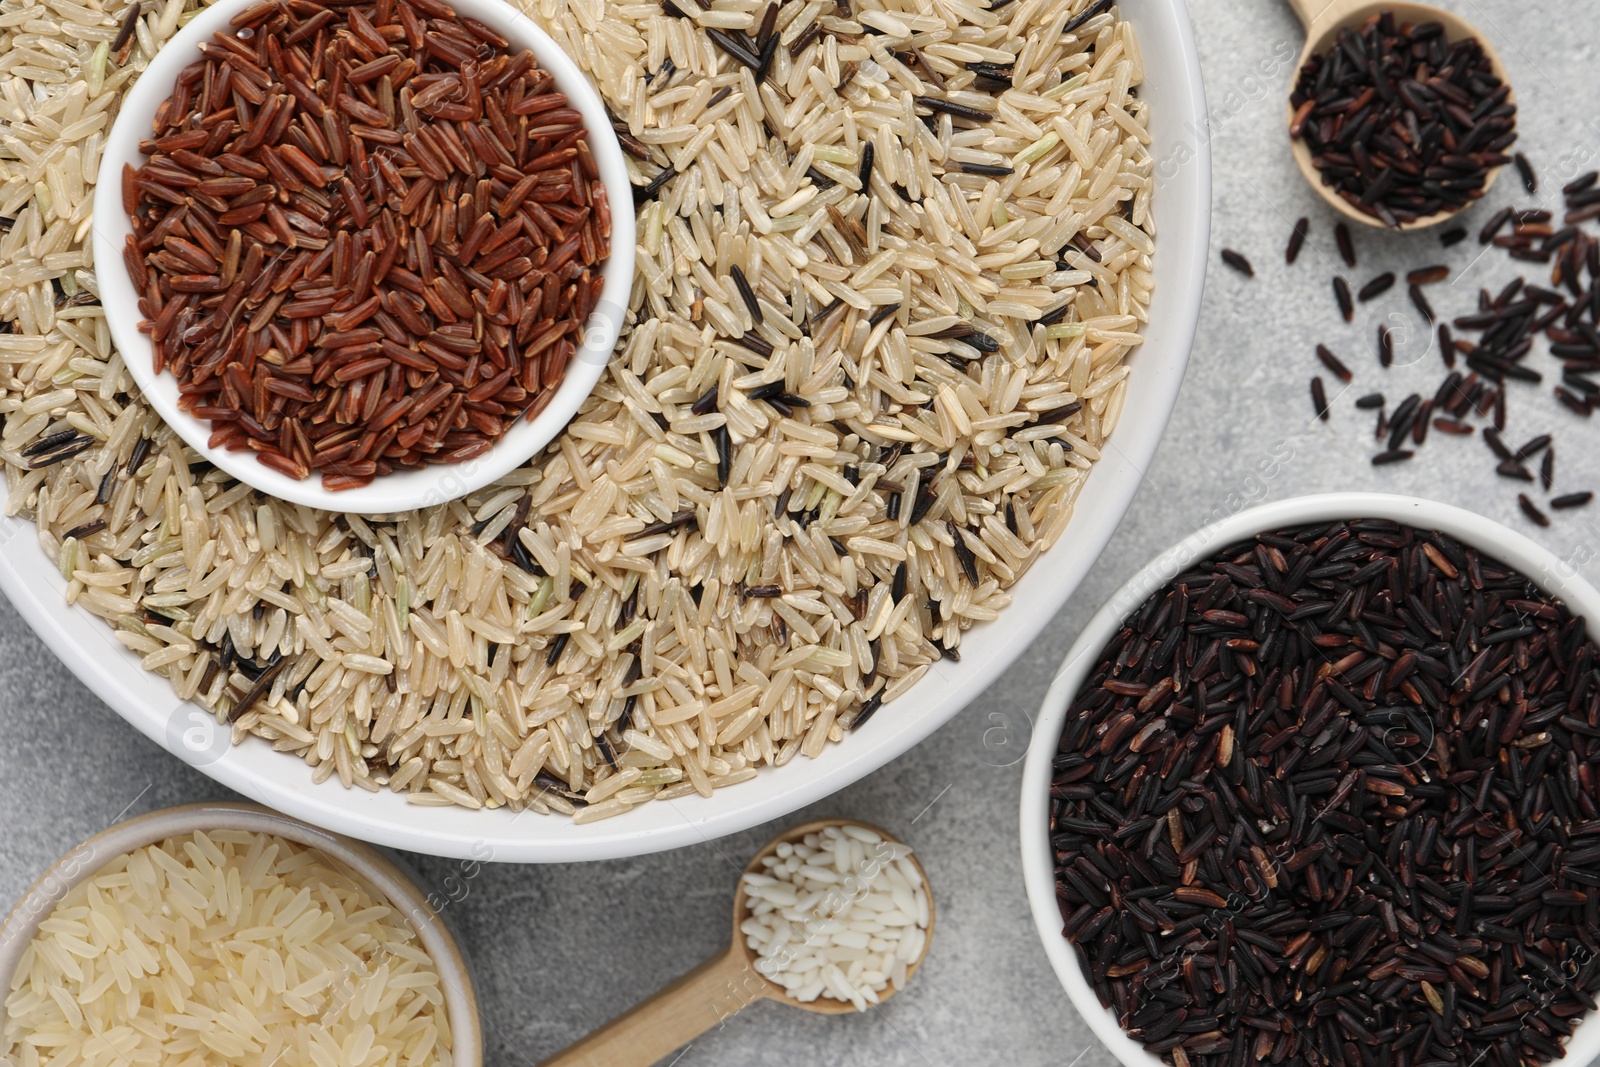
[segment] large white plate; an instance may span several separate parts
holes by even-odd
[[[564,817],[413,806],[400,795],[344,789],[335,778],[316,786],[306,765],[255,740],[231,749],[199,707],[178,703],[165,679],[144,672],[99,619],[64,605],[62,579],[40,550],[29,523],[0,519],[0,587],[43,639],[90,689],[144,734],[218,781],[256,801],[337,832],[398,848],[449,857],[518,862],[557,862],[645,854],[725,835],[781,816],[848,786],[916,745],[982,692],[1049,623],[1095,562],[1125,513],[1157,448],[1183,378],[1199,312],[1208,249],[1211,175],[1205,99],[1191,25],[1182,0],[1124,0],[1123,11],[1138,28],[1147,74],[1139,93],[1149,104],[1158,189],[1152,205],[1157,228],[1156,287],[1143,346],[1132,357],[1128,402],[1112,442],[1088,479],[1064,537],[1012,591],[1014,601],[997,622],[976,628],[963,638],[961,663],[938,662],[916,687],[814,761],[802,757],[713,796],[647,804],[618,818],[577,826]]]

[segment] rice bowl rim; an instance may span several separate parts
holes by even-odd
[[[1105,547],[1145,476],[1177,399],[1198,322],[1210,237],[1211,163],[1204,91],[1192,25],[1182,0],[1123,0],[1123,14],[1138,30],[1148,72],[1140,94],[1151,106],[1152,150],[1161,187],[1151,206],[1159,229],[1153,265],[1157,281],[1144,343],[1129,356],[1129,387],[1139,402],[1127,405],[1115,434],[1088,476],[1066,536],[1038,559],[999,620],[965,631],[961,662],[935,661],[924,678],[841,744],[828,746],[816,760],[798,759],[713,795],[647,803],[618,818],[577,825],[563,817],[410,805],[402,795],[346,790],[334,779],[313,785],[309,769],[254,739],[219,753],[189,751],[173,723],[207,713],[197,704],[176,701],[165,677],[147,673],[100,619],[64,604],[61,577],[42,553],[28,520],[0,517],[0,587],[43,640],[90,690],[144,735],[227,787],[296,818],[381,845],[450,858],[515,862],[566,862],[634,856],[701,843],[775,819],[837,792],[913,748],[984,691],[1052,621]]]
[[[414,876],[371,847],[252,804],[232,802],[203,802],[158,810],[119,822],[78,844],[41,875],[18,900],[0,926],[0,991],[9,991],[18,962],[38,932],[39,925],[80,884],[94,876],[117,856],[197,831],[240,830],[276,836],[317,851],[355,873],[403,916],[439,973],[451,1034],[451,1067],[476,1067],[483,1062],[483,1037],[475,988],[468,963],[440,914],[430,904]],[[0,995],[0,1028],[6,1021],[5,998]]]
[[[1053,762],[1072,700],[1126,617],[1187,567],[1229,545],[1262,532],[1315,523],[1364,518],[1391,520],[1424,530],[1438,530],[1510,566],[1586,620],[1591,635],[1600,631],[1600,592],[1570,565],[1530,538],[1478,513],[1427,499],[1393,494],[1350,492],[1300,496],[1247,509],[1198,530],[1156,556],[1118,589],[1086,624],[1067,653],[1038,713],[1022,774],[1019,824],[1024,886],[1035,926],[1051,966],[1078,1014],[1124,1067],[1168,1067],[1123,1030],[1110,1009],[1102,1006],[1062,928],[1063,923],[1055,894],[1055,870],[1048,830],[1048,796]],[[1590,1063],[1600,1052],[1600,1012],[1588,1012],[1565,1046],[1568,1063]]]
[[[205,459],[237,479],[274,498],[323,510],[369,515],[404,512],[446,503],[482,488],[532,459],[563,431],[605,373],[624,324],[635,274],[635,220],[632,189],[619,141],[608,120],[602,98],[573,61],[526,15],[504,0],[447,0],[458,14],[482,21],[506,38],[509,52],[528,49],[582,116],[588,141],[612,210],[611,251],[603,265],[604,284],[579,346],[549,406],[532,420],[518,419],[483,456],[461,463],[439,463],[378,477],[366,486],[340,491],[325,490],[316,472],[300,481],[260,464],[253,452],[209,447],[210,423],[178,409],[179,384],[170,372],[154,373],[152,340],[139,330],[138,295],[121,256],[132,225],[122,206],[121,185],[123,164],[140,165],[139,141],[148,138],[156,109],[170,96],[181,68],[202,57],[199,46],[260,0],[219,0],[201,12],[162,46],[125,96],[107,138],[94,189],[93,248],[101,299],[116,348],[144,397],[170,427]]]

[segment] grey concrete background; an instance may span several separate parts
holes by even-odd
[[[589,865],[485,867],[469,878],[451,862],[419,858],[415,865],[443,894],[462,897],[448,908],[476,965],[493,1065],[535,1063],[664,984],[725,943],[735,875],[759,844],[794,820],[828,813],[866,817],[907,837],[920,853],[936,889],[938,928],[926,966],[905,993],[864,1017],[824,1018],[760,1003],[677,1058],[682,1067],[773,1064],[925,1065],[999,1062],[1107,1067],[1114,1062],[1068,1005],[1035,938],[1020,881],[1015,808],[1027,723],[1064,651],[1096,607],[1141,564],[1203,522],[1256,502],[1318,491],[1362,489],[1420,494],[1471,508],[1520,529],[1600,581],[1600,504],[1538,530],[1519,515],[1514,484],[1496,477],[1485,446],[1475,439],[1432,440],[1411,465],[1371,469],[1371,420],[1351,407],[1355,395],[1380,388],[1393,400],[1437,385],[1441,370],[1400,287],[1362,309],[1354,326],[1339,321],[1328,286],[1335,267],[1331,216],[1299,180],[1281,130],[1289,64],[1264,77],[1260,65],[1300,48],[1301,32],[1279,0],[1190,0],[1211,101],[1215,158],[1214,245],[1238,248],[1254,261],[1259,277],[1247,281],[1212,260],[1207,299],[1186,384],[1160,454],[1118,535],[1078,594],[1003,680],[922,746],[856,786],[787,820],[678,852]],[[0,902],[12,900],[53,860],[122,814],[227,794],[144,739],[81,687],[6,604],[0,603]],[[1521,143],[1544,179],[1538,197],[1527,197],[1509,173],[1467,222],[1479,224],[1501,203],[1559,202],[1559,185],[1600,160],[1595,84],[1600,5],[1587,0],[1458,0],[1445,4],[1475,21],[1507,60],[1522,108]],[[1497,289],[1524,268],[1531,282],[1545,272],[1468,242],[1442,254],[1432,235],[1389,237],[1363,232],[1355,285],[1383,270],[1448,261],[1457,275],[1430,293],[1442,314],[1466,314],[1480,285]],[[1600,487],[1597,428],[1557,407],[1546,388],[1515,387],[1507,435],[1514,443],[1552,428],[1557,438],[1557,492]],[[1311,419],[1308,385],[1317,341],[1325,341],[1357,371],[1357,383],[1342,394],[1329,379],[1334,415],[1329,425]],[[1373,355],[1376,325],[1390,316],[1411,331],[1397,368],[1383,373]],[[1281,256],[1292,221],[1303,214],[1313,219],[1313,236],[1297,267],[1286,269]]]

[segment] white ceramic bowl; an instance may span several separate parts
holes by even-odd
[[[1055,870],[1048,832],[1050,773],[1068,710],[1077,691],[1128,614],[1187,567],[1228,545],[1265,531],[1348,518],[1380,518],[1445,533],[1513,567],[1586,620],[1591,634],[1600,633],[1600,594],[1569,565],[1523,535],[1475,513],[1424,499],[1371,493],[1342,493],[1305,496],[1249,509],[1193,533],[1140,570],[1091,618],[1066,656],[1035,723],[1022,777],[1020,829],[1023,875],[1033,919],[1047,955],[1073,1006],[1124,1067],[1165,1067],[1162,1061],[1125,1033],[1110,1010],[1102,1006],[1069,942],[1062,935],[1063,922],[1055,893]],[[1600,1055],[1600,1013],[1589,1013],[1567,1045],[1566,1062],[1585,1065]]]
[[[504,36],[512,50],[529,49],[583,117],[591,148],[613,211],[612,248],[605,266],[603,291],[586,325],[583,341],[552,401],[536,419],[519,421],[483,456],[461,464],[437,464],[380,477],[365,487],[334,492],[323,489],[318,475],[299,481],[262,465],[252,452],[209,448],[210,424],[178,409],[178,381],[169,373],[155,374],[151,339],[139,330],[138,294],[123,264],[123,248],[132,228],[121,202],[123,164],[141,165],[140,141],[149,138],[156,109],[170,96],[180,69],[200,58],[199,47],[257,0],[219,0],[197,16],[161,48],[124,100],[106,141],[95,194],[93,244],[103,305],[115,344],[144,396],[186,443],[219,468],[266,494],[315,508],[361,514],[390,514],[441,504],[481,488],[528,461],[564,428],[602,376],[618,339],[634,277],[635,235],[632,192],[621,150],[598,94],[575,64],[533,22],[504,0],[450,0],[457,13],[480,20]]]
[[[1139,485],[1170,416],[1187,361],[1199,311],[1209,239],[1210,171],[1205,103],[1192,31],[1183,0],[1124,0],[1122,9],[1139,30],[1148,76],[1140,95],[1151,105],[1151,130],[1160,186],[1152,207],[1160,236],[1154,259],[1156,286],[1143,346],[1131,357],[1130,398],[1114,436],[1086,482],[1073,519],[1062,539],[1011,592],[1014,600],[996,623],[979,626],[963,637],[961,663],[937,662],[923,681],[839,745],[830,745],[817,760],[799,759],[711,797],[648,804],[617,818],[576,826],[567,818],[414,806],[397,794],[343,789],[335,778],[314,786],[308,768],[254,740],[235,749],[197,706],[178,703],[165,679],[140,671],[137,657],[119,645],[100,620],[62,604],[62,580],[38,549],[31,528],[19,520],[0,518],[0,586],[43,638],[94,692],[149,737],[219,781],[261,803],[339,832],[407,850],[464,858],[525,862],[567,861],[633,855],[692,844],[769,821],[836,792],[902,754],[942,725],[985,689],[1050,622],[1104,549]]]
[[[469,967],[442,919],[408,873],[371,847],[321,830],[254,805],[231,803],[202,803],[156,811],[121,822],[84,841],[45,872],[18,901],[0,927],[0,990],[8,990],[18,961],[38,931],[39,925],[76,885],[93,876],[116,856],[175,836],[224,828],[270,834],[316,849],[362,878],[407,918],[440,976],[452,1037],[451,1067],[479,1067],[483,1058],[483,1037],[478,1005]],[[4,1001],[0,997],[0,1028],[5,1020]]]

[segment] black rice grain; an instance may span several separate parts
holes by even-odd
[[[1320,376],[1311,378],[1310,389],[1317,418],[1322,421],[1329,421],[1329,407],[1323,382]]]
[[[1532,501],[1525,493],[1518,493],[1518,506],[1528,518],[1540,527],[1550,527],[1550,520]]]
[[[1299,256],[1309,232],[1309,218],[1301,217],[1296,221],[1286,249],[1285,258],[1287,264],[1293,265]]]
[[[1353,372],[1329,349],[1325,345],[1319,344],[1316,347],[1316,353],[1319,359],[1341,382],[1348,383],[1353,380]]]
[[[1552,438],[1550,434],[1541,434],[1529,440],[1516,450],[1512,457],[1519,461],[1524,461],[1544,451],[1551,444]]]
[[[1525,466],[1514,459],[1501,461],[1496,468],[1496,473],[1503,477],[1532,483],[1534,479],[1532,472]]]
[[[1527,193],[1532,194],[1536,193],[1538,188],[1537,178],[1530,162],[1522,151],[1514,154],[1513,159]]]
[[[1367,302],[1388,291],[1395,284],[1396,278],[1395,274],[1391,272],[1385,272],[1373,278],[1361,288],[1357,295],[1360,302]]]
[[[1549,502],[1551,509],[1566,510],[1585,506],[1593,500],[1594,492],[1584,491],[1564,495],[1554,498]]]
[[[1225,264],[1247,277],[1254,277],[1255,272],[1249,260],[1242,254],[1232,249],[1224,248],[1221,252],[1221,258]]]
[[[1336,244],[1343,260],[1347,266],[1352,268],[1358,265],[1351,232],[1347,224],[1341,221],[1335,225]]]
[[[1411,301],[1419,313],[1430,325],[1435,322],[1436,316],[1433,308],[1427,299],[1421,287],[1412,283],[1408,288],[1408,293]]]
[[[1342,276],[1336,276],[1333,280],[1333,288],[1337,303],[1344,321],[1348,323],[1353,320],[1354,310],[1354,303],[1349,285]]]

